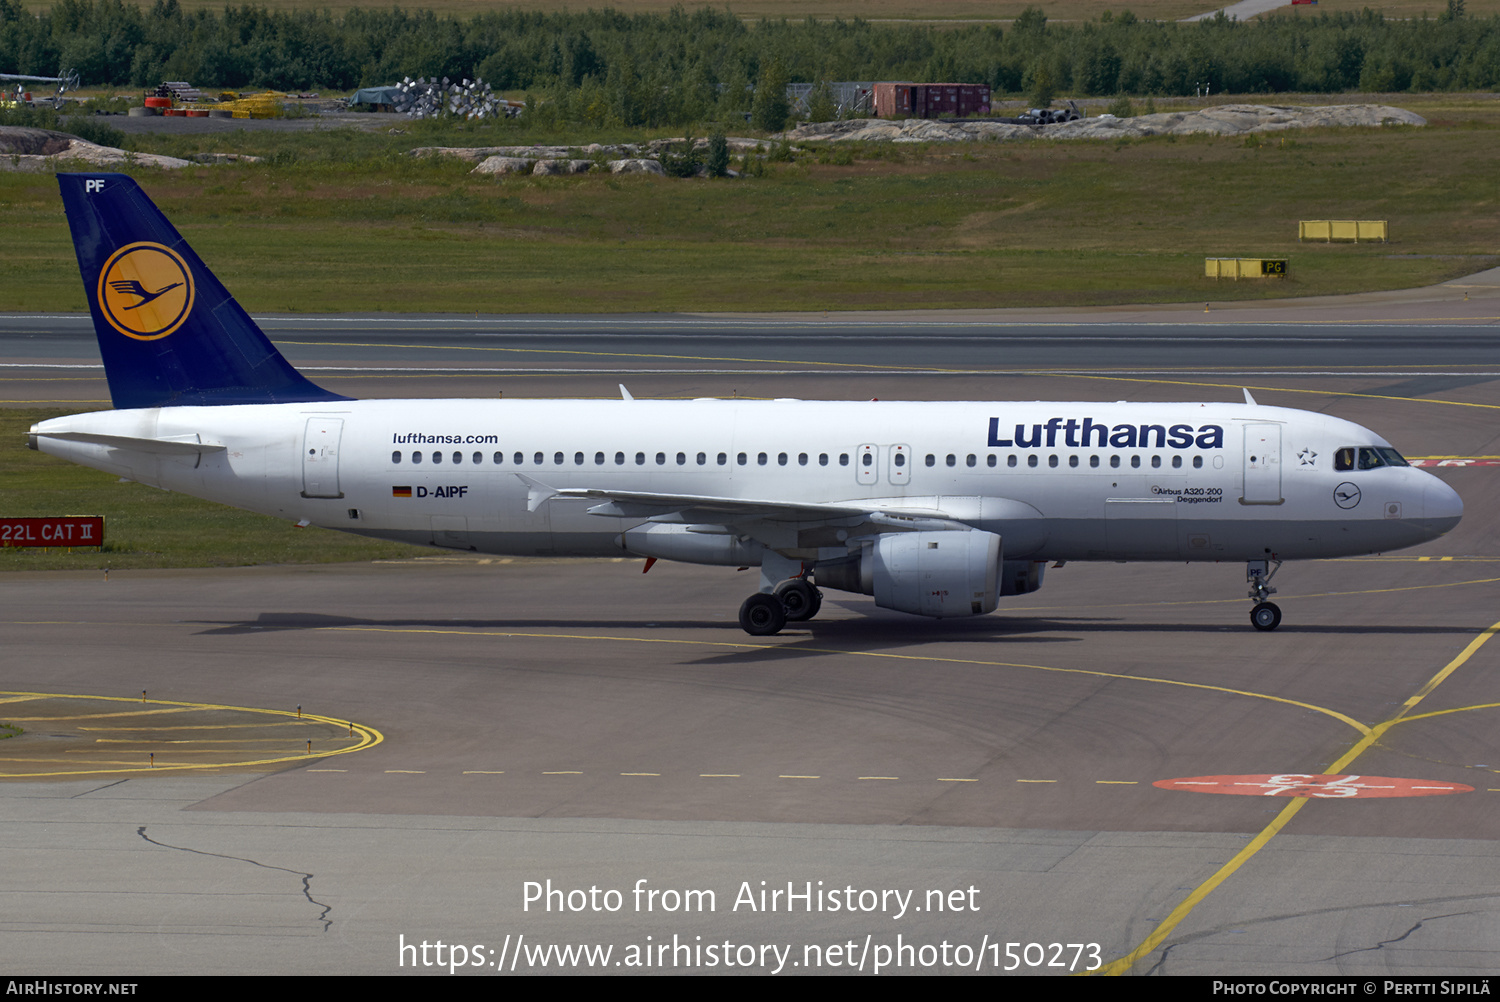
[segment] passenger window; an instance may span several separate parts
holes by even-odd
[[[493,456],[493,463],[496,465],[503,465],[504,461],[504,453],[496,451]]]
[[[1056,468],[1059,463],[1058,456],[1054,454],[1048,456],[1048,462],[1049,468]]]
[[[473,452],[472,461],[476,466],[482,464],[483,458],[481,452]]]
[[[1120,464],[1120,457],[1117,455],[1112,455],[1109,462],[1111,468],[1119,468]]]
[[[513,456],[514,465],[519,466],[523,465],[524,461],[524,457],[523,453],[518,451]]]
[[[1131,456],[1131,468],[1140,468],[1140,456]]]
[[[874,461],[873,453],[867,452],[862,455],[862,465],[867,468],[872,466]]]
[[[676,462],[678,466],[686,465],[687,459],[685,453],[679,452],[676,456]]]
[[[1091,455],[1090,457],[1089,464],[1090,468],[1098,468],[1100,464],[1100,457],[1097,455]]]
[[[783,452],[778,454],[778,465],[784,466],[787,465],[788,458],[787,454]]]
[[[847,466],[849,461],[849,457],[847,453],[841,453],[839,459],[839,466]]]
[[[969,454],[966,458],[966,465],[971,468],[975,467],[977,462],[975,454]]]
[[[534,454],[534,465],[541,466],[544,462],[544,453],[539,451]]]
[[[1161,458],[1157,455],[1153,455],[1151,458],[1151,466],[1153,469],[1160,468],[1161,464]]]
[[[1069,464],[1070,468],[1075,468],[1079,465],[1079,461],[1077,455],[1071,455],[1069,458]]]
[[[393,464],[399,465],[402,459],[402,455],[400,451],[394,451],[391,460]]]
[[[761,466],[767,465],[768,459],[767,453],[761,452],[757,454],[757,464]]]
[[[987,463],[988,467],[993,468],[997,466],[997,457],[993,454],[989,454],[987,457]]]
[[[422,453],[414,451],[411,456],[411,460],[413,464],[420,464],[422,461]]]
[[[554,464],[559,466],[564,464],[565,457],[563,453],[559,451],[554,454]]]
[[[820,466],[827,466],[829,458],[827,454],[821,454],[820,452],[818,461]]]
[[[635,456],[635,464],[639,466],[645,465],[646,461],[646,456],[644,452],[637,452]]]
[[[893,458],[893,465],[899,469],[904,468],[906,461],[906,457],[904,453],[897,452]]]
[[[1181,468],[1182,464],[1182,456],[1172,456],[1172,468],[1177,469]]]
[[[705,453],[699,452],[696,456],[696,463],[700,466],[706,465],[707,458]]]
[[[625,453],[618,451],[615,455],[615,465],[625,465]]]
[[[727,462],[727,454],[722,452],[717,454],[717,465],[724,466]]]
[[[1028,467],[1034,468],[1038,466],[1038,457],[1034,454],[1027,456],[1027,461]]]
[[[1203,466],[1203,461],[1201,456],[1194,456],[1193,459],[1193,465],[1192,463],[1194,469],[1199,469]]]
[[[1012,454],[1007,457],[1007,467],[1013,468],[1017,466],[1018,460],[1016,455]]]
[[[951,468],[956,465],[956,456],[952,454],[948,454],[946,458],[946,465]]]
[[[798,459],[799,465],[805,466],[808,462],[808,455],[805,453],[800,453]],[[904,463],[904,457],[901,462]],[[898,465],[902,465],[899,462]]]
[[[936,459],[934,455],[928,454],[926,457],[925,462],[927,467],[931,467],[935,466]]]
[[[656,465],[665,465],[666,461],[666,454],[662,452],[657,452],[655,459]]]
[[[747,464],[747,454],[742,452],[737,455],[737,464],[743,466]]]
[[[606,460],[605,454],[601,451],[595,453],[594,462],[596,466],[601,466],[605,464]]]
[[[585,459],[584,453],[580,451],[575,453],[574,461],[576,466],[580,466],[584,465]]]
[[[442,453],[436,451],[432,453],[432,462],[435,464],[440,464],[442,461]]]

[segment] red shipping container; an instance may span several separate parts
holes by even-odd
[[[875,114],[879,118],[957,118],[988,114],[990,110],[990,91],[987,84],[881,82],[874,85]]]

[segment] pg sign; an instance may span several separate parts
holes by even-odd
[[[46,517],[0,518],[0,547],[96,547],[102,545],[104,537],[104,519],[99,516],[62,516]]]

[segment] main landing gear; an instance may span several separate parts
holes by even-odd
[[[785,563],[796,575],[782,578],[774,584],[769,592],[764,591],[751,596],[742,604],[739,614],[740,626],[752,636],[770,636],[779,633],[788,622],[802,622],[815,618],[821,606],[822,594],[808,578],[807,573],[799,564],[780,558],[766,560],[762,568],[762,588],[767,587],[769,577],[774,581],[779,572],[789,568],[776,565]]]
[[[1247,579],[1251,586],[1247,596],[1256,602],[1250,613],[1250,622],[1257,630],[1268,631],[1275,630],[1282,620],[1282,613],[1277,605],[1266,600],[1277,591],[1268,584],[1280,567],[1282,562],[1273,558],[1272,560],[1247,561]],[[1275,568],[1268,568],[1274,562]]]

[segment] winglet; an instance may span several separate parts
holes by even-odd
[[[621,397],[623,401],[632,401],[635,399],[625,386],[622,382],[619,386]]]
[[[1246,404],[1252,406],[1259,406],[1248,389],[1242,387],[1242,392],[1243,392]]]

